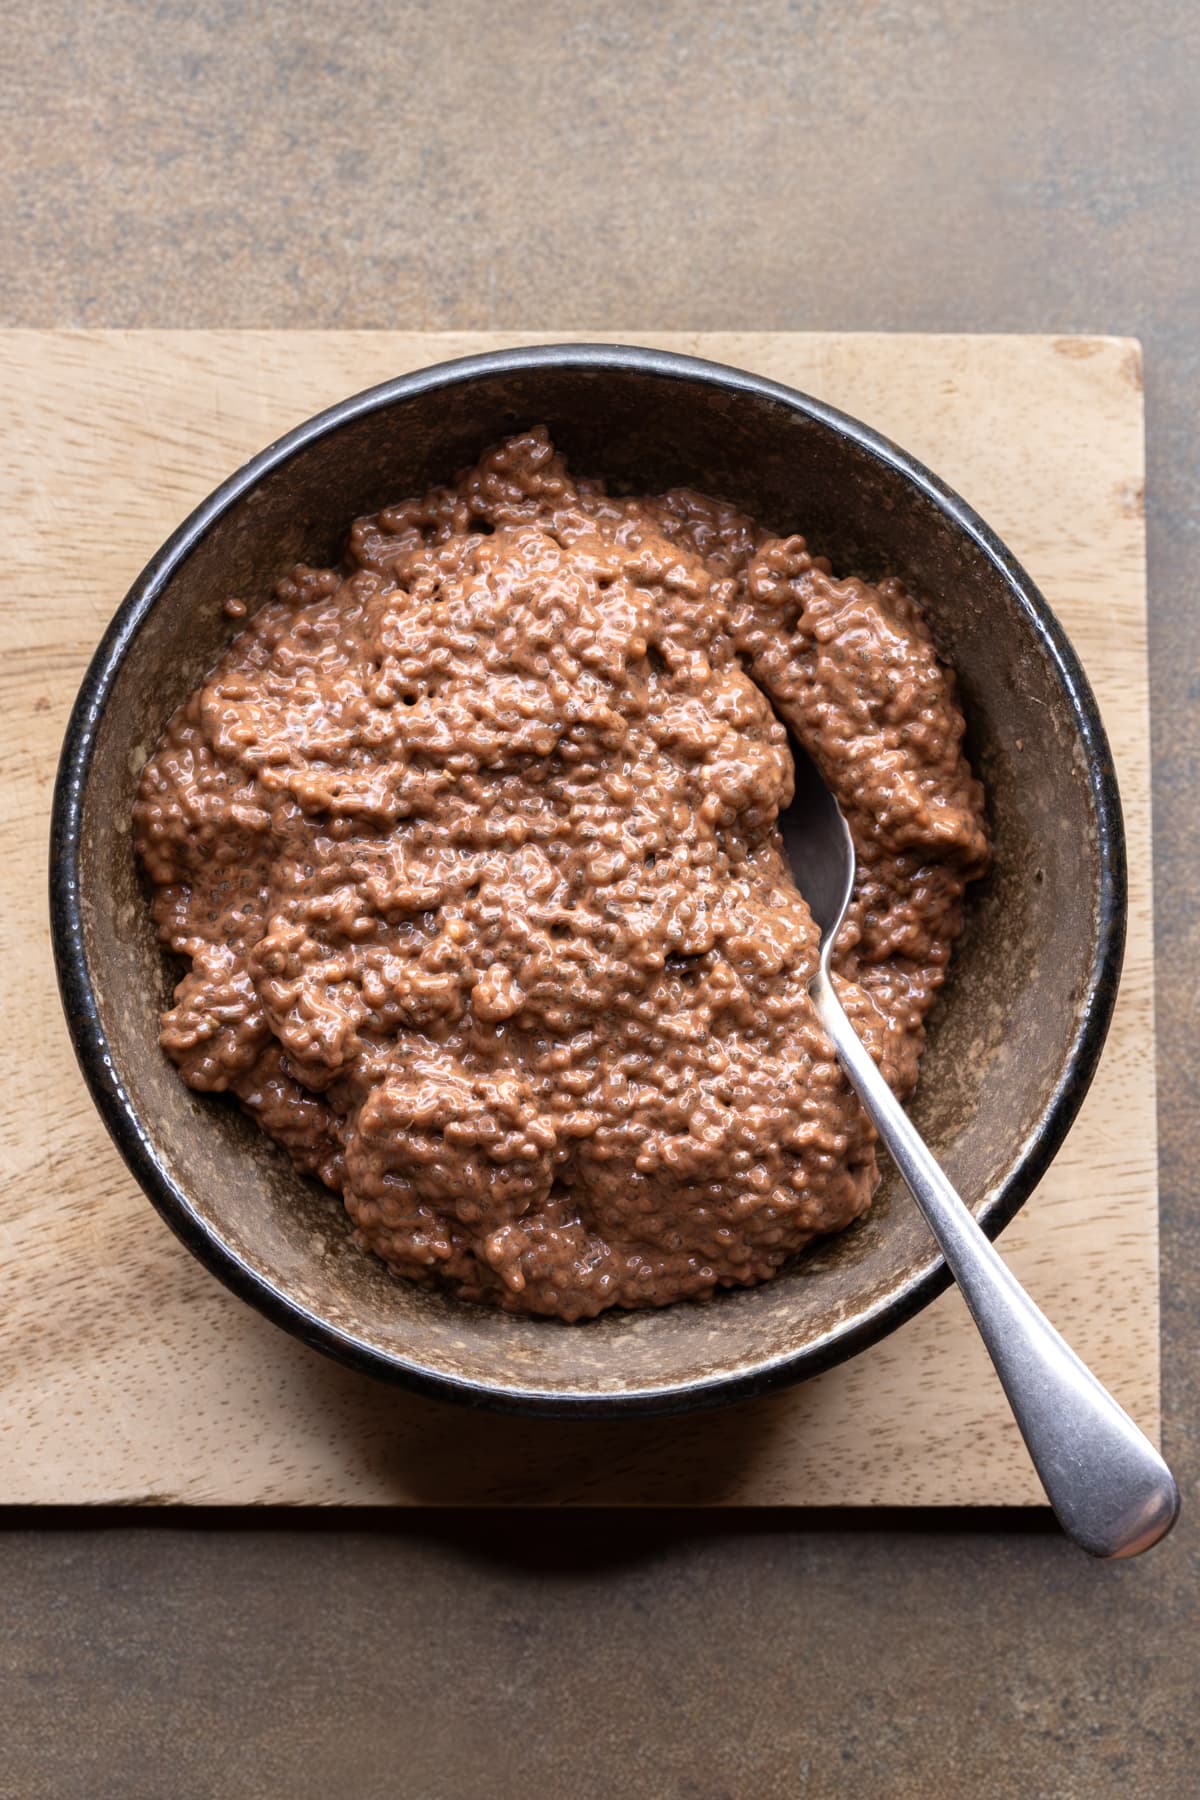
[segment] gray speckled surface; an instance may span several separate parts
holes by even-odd
[[[6,1747],[0,1796],[420,1794],[495,1793],[746,1795],[1190,1796],[1196,1778],[1199,1233],[1193,1196],[1196,1125],[1198,667],[1196,609],[1200,275],[1199,14],[1186,0],[1072,0],[1005,8],[987,2],[607,5],[548,10],[508,4],[139,5],[19,7],[2,0],[11,58],[0,94],[0,320],[3,324],[678,327],[1111,331],[1140,335],[1146,347],[1164,1260],[1165,1435],[1190,1508],[1174,1540],[1141,1564],[1093,1567],[1051,1535],[988,1524],[849,1530],[805,1521],[596,1519],[409,1522],[400,1530],[15,1529],[1,1540]]]

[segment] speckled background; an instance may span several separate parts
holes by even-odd
[[[1189,0],[1072,0],[1004,7],[989,0],[574,5],[329,3],[18,5],[1,0],[7,55],[0,95],[0,324],[13,325],[544,327],[1107,331],[1140,335],[1146,348],[1164,1273],[1165,1437],[1188,1507],[1175,1538],[1140,1564],[1093,1566],[1035,1522],[594,1516],[291,1523],[10,1524],[0,1548],[3,1797],[286,1796],[677,1795],[702,1800],[802,1795],[1156,1797],[1196,1792],[1199,1241],[1192,1166],[1197,1146],[1197,605],[1200,349],[1200,14]]]

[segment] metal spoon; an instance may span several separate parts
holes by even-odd
[[[820,933],[820,963],[809,987],[822,1025],[851,1084],[917,1202],[965,1298],[996,1369],[1044,1489],[1066,1535],[1097,1557],[1129,1557],[1149,1548],[1169,1532],[1179,1512],[1179,1495],[1172,1475],[1153,1446],[1063,1340],[1012,1275],[894,1097],[838,1000],[830,976],[830,953],[852,893],[856,861],[850,833],[837,802],[809,757],[796,753],[796,802],[779,821],[792,870]]]

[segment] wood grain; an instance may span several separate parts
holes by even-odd
[[[323,404],[399,371],[470,350],[567,334],[1,333],[0,490],[8,523],[0,598],[0,904],[3,1208],[0,1214],[0,1502],[809,1504],[1031,1504],[1042,1496],[959,1298],[952,1291],[885,1343],[792,1393],[690,1420],[602,1424],[500,1420],[410,1398],[338,1369],[260,1319],[203,1272],[159,1222],[108,1143],[76,1071],[54,990],[45,902],[48,804],[64,721],[87,660],[126,587],[166,534],[237,463]],[[626,338],[713,356],[787,381],[868,420],[931,465],[981,511],[1028,567],[1064,620],[1097,690],[1121,776],[1130,846],[1131,916],[1124,982],[1103,1066],[1065,1150],[1002,1242],[1019,1276],[1140,1422],[1154,1434],[1159,1417],[1157,1221],[1140,349],[1128,339],[628,333]]]

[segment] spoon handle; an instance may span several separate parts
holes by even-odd
[[[810,988],[821,1023],[865,1109],[919,1205],[966,1300],[998,1374],[1048,1498],[1067,1536],[1097,1557],[1129,1557],[1149,1548],[1169,1532],[1178,1514],[1179,1496],[1173,1477],[1158,1452],[1058,1334],[1005,1265],[890,1090],[843,1009],[823,963]]]

